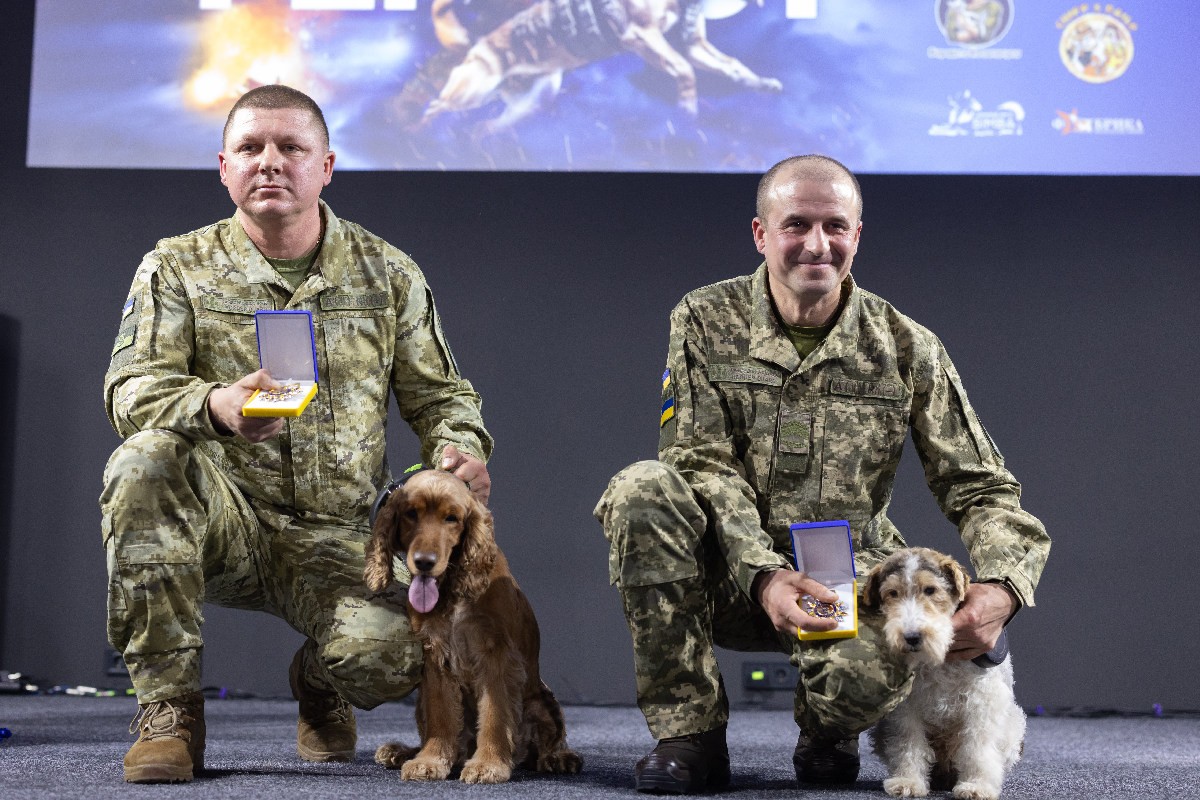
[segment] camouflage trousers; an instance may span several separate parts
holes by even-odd
[[[728,720],[728,703],[713,646],[739,651],[776,651],[789,654],[799,673],[794,705],[796,722],[808,734],[842,738],[867,729],[902,701],[911,687],[911,672],[882,648],[882,616],[861,612],[857,638],[801,642],[793,633],[776,632],[766,613],[739,589],[724,561],[702,505],[680,473],[659,461],[642,461],[625,468],[612,479],[594,512],[610,544],[609,581],[619,588],[633,643],[638,702],[655,739],[711,730]]]
[[[204,601],[239,609],[262,610],[279,617],[306,637],[302,665],[308,684],[333,690],[358,707],[367,708],[407,695],[420,680],[423,649],[410,630],[401,591],[372,594],[363,582],[364,549],[369,533],[361,526],[316,525],[295,519],[280,531],[264,525],[237,487],[191,441],[171,432],[150,429],[131,436],[112,455],[106,467],[100,503],[109,577],[108,638],[113,648],[122,653],[140,703],[145,704],[201,689],[202,607]]]

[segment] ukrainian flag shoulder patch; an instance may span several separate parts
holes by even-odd
[[[675,415],[675,402],[674,387],[669,368],[664,371],[662,378],[662,396],[660,414],[660,428],[666,425]]]

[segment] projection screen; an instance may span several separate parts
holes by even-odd
[[[1120,4],[1033,0],[251,0],[38,0],[27,160],[31,167],[213,168],[224,116],[239,93],[259,84],[281,82],[309,92],[326,110],[340,169],[383,170],[757,172],[788,155],[812,151],[834,155],[856,170],[876,173],[1199,174],[1200,81],[1191,54],[1200,36],[1200,13],[1180,0],[1133,0]]]

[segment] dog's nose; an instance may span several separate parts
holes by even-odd
[[[433,569],[437,562],[437,557],[433,554],[425,554],[414,554],[412,558],[414,566],[422,573],[428,573]]]
[[[912,633],[910,634],[905,634],[904,638],[907,644],[912,648],[918,647],[921,643],[922,638],[919,633]]]

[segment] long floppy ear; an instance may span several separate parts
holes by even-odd
[[[966,570],[954,559],[948,556],[943,556],[941,566],[942,572],[953,588],[956,603],[961,603],[964,599],[970,583],[970,577]]]
[[[397,487],[377,514],[372,529],[371,537],[365,548],[364,581],[373,592],[382,592],[390,585],[394,578],[393,560],[395,555],[395,546],[399,541],[399,514],[404,502],[404,491],[402,487]]]
[[[491,581],[491,573],[496,563],[498,550],[494,538],[494,523],[492,514],[483,504],[472,498],[464,525],[458,584],[459,595],[463,600],[472,601],[478,598],[488,587]]]

